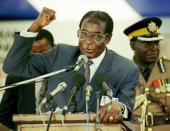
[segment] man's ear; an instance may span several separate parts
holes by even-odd
[[[133,51],[134,49],[135,51],[135,41],[130,41],[130,45]]]
[[[81,29],[77,30],[77,36],[79,39],[78,33],[80,30]]]
[[[105,42],[106,46],[107,45],[110,43],[112,36],[112,34],[110,34],[107,38]]]

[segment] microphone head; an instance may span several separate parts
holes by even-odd
[[[106,82],[107,83],[108,82],[108,78],[107,75],[104,74],[104,73],[100,73],[96,75],[95,79],[94,79],[96,84],[100,86],[102,86],[102,82]]]
[[[73,80],[73,86],[75,86],[79,87],[84,85],[85,81],[85,76],[81,74],[76,74],[73,78],[72,82]]]
[[[94,90],[93,89],[91,85],[89,85],[86,87],[86,91],[90,90],[88,91],[90,91]]]
[[[61,91],[65,90],[66,86],[67,88],[67,83],[66,82],[62,82],[58,84],[58,87],[61,88]]]
[[[87,56],[83,55],[81,55],[78,57],[78,61],[80,61],[82,58],[85,62],[85,65],[88,61],[88,60]]]

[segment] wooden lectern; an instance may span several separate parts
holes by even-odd
[[[51,124],[49,130],[50,131],[86,131],[88,130],[86,122],[86,114],[67,114],[63,116],[64,115],[58,114],[53,114]],[[37,114],[19,114],[13,116],[13,120],[18,126],[18,131],[45,131],[45,128],[42,121],[42,117],[44,119],[47,124],[50,116],[49,114],[43,114],[41,119],[41,116]],[[126,131],[133,130],[130,124],[130,129],[129,127],[127,127],[127,125],[129,126],[127,123],[120,123],[116,124],[110,123],[102,123],[97,125],[97,127],[96,128],[95,119],[96,114],[89,114],[89,123],[90,131],[96,131],[97,128],[97,131]],[[64,120],[64,124],[63,125],[62,120]]]

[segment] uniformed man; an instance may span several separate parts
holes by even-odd
[[[170,61],[165,57],[159,57],[159,53],[160,49],[159,42],[165,38],[160,34],[158,30],[162,23],[161,19],[154,17],[150,17],[142,20],[132,25],[124,30],[124,32],[129,38],[131,47],[134,52],[133,60],[140,69],[141,74],[140,75],[140,85],[136,88],[137,92],[135,107],[134,112],[133,122],[135,126],[137,131],[142,130],[142,131],[146,130],[151,131],[166,131],[170,130]]]

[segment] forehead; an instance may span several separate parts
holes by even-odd
[[[81,30],[86,30],[90,32],[99,32],[104,33],[105,29],[106,24],[105,26],[105,24],[106,23],[101,20],[93,17],[89,17],[89,18],[84,19],[82,23]]]
[[[43,39],[35,41],[33,44],[34,47],[39,47],[48,46],[49,44],[48,45],[48,40],[45,38],[43,38]]]

